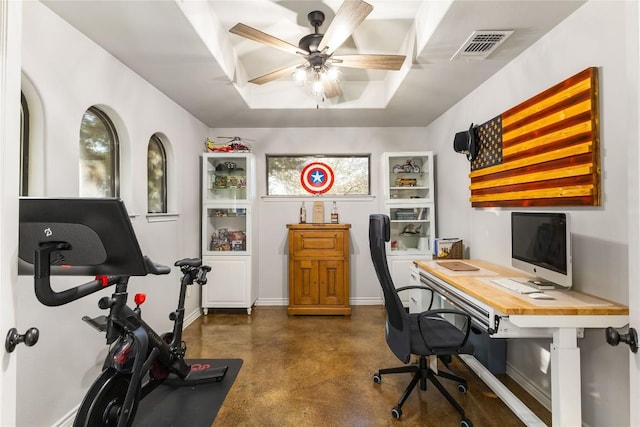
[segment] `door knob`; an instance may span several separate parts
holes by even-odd
[[[28,329],[26,333],[22,335],[18,333],[17,329],[11,328],[8,332],[5,342],[5,348],[8,353],[10,353],[14,351],[17,344],[24,343],[29,347],[34,345],[37,343],[39,336],[39,330],[33,326],[32,328]]]
[[[608,327],[605,331],[606,339],[607,343],[613,346],[617,346],[621,342],[628,344],[632,352],[635,353],[638,351],[638,336],[636,330],[630,327],[627,334],[621,334],[612,327]]]

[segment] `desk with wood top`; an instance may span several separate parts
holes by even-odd
[[[490,280],[502,277],[528,277],[523,273],[479,260],[427,260],[414,262],[415,266],[410,272],[412,283],[427,286],[455,307],[469,314],[476,326],[482,328],[493,338],[523,338],[546,337],[553,338],[550,350],[551,358],[551,378],[552,420],[554,426],[581,426],[580,352],[576,339],[583,337],[584,328],[622,327],[628,324],[628,307],[576,291],[548,290],[542,291],[556,298],[552,300],[536,300],[493,284]],[[496,378],[470,356],[473,369],[491,386],[486,377],[490,374],[496,382],[494,390],[516,414],[520,415],[523,406],[506,388],[502,389]],[[474,271],[454,271],[446,267],[446,262],[460,262],[478,268]],[[542,424],[541,420],[530,422],[531,411],[520,418],[528,425]]]

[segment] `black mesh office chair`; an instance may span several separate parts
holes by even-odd
[[[385,243],[390,239],[390,223],[388,215],[374,214],[370,217],[369,230],[369,239],[371,256],[378,278],[383,290],[387,315],[385,332],[387,344],[393,353],[404,363],[409,363],[412,354],[418,356],[418,363],[380,370],[372,376],[375,383],[381,383],[381,375],[412,372],[414,376],[402,395],[397,405],[392,410],[392,415],[398,420],[402,414],[402,406],[419,381],[421,390],[426,390],[427,380],[431,381],[436,387],[460,414],[462,427],[472,427],[472,422],[466,418],[464,409],[453,398],[436,377],[440,377],[458,382],[458,390],[465,393],[467,389],[466,380],[450,373],[440,370],[435,371],[427,364],[427,356],[437,356],[449,370],[448,362],[453,354],[469,354],[473,352],[473,346],[467,342],[471,320],[467,314],[458,310],[440,309],[430,310],[420,313],[407,313],[397,293],[404,290],[419,288],[431,293],[431,298],[433,302],[433,294],[429,288],[421,286],[409,286],[396,289],[391,278],[387,264]],[[444,315],[458,324],[463,324],[460,329],[443,317]]]

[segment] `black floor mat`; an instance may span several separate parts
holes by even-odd
[[[133,424],[137,427],[147,426],[162,427],[166,426],[177,427],[207,427],[211,426],[243,363],[242,359],[189,359],[188,364],[208,364],[212,367],[228,366],[228,370],[222,381],[194,386],[174,387],[161,385],[140,402]]]

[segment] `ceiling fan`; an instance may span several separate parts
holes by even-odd
[[[322,11],[313,11],[308,14],[308,18],[315,31],[301,38],[297,46],[241,23],[237,24],[228,31],[232,33],[271,47],[277,48],[286,52],[302,56],[305,61],[301,64],[287,66],[252,79],[248,82],[260,85],[273,81],[287,75],[293,75],[297,82],[304,84],[305,80],[312,80],[312,93],[329,98],[340,96],[342,92],[339,83],[339,71],[334,67],[345,67],[365,69],[390,70],[399,70],[405,59],[405,55],[367,54],[334,55],[335,52],[372,11],[374,7],[362,0],[345,0],[338,10],[334,18],[324,34],[319,33],[319,28],[323,23],[326,17]]]

